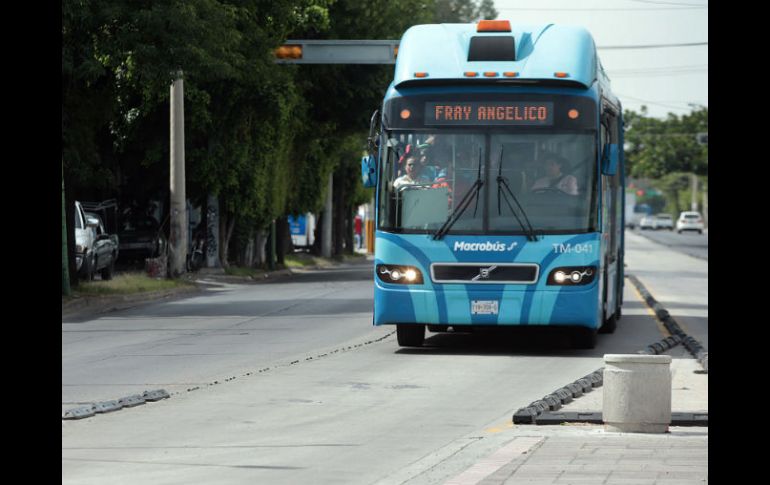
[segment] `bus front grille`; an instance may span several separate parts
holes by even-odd
[[[438,283],[487,284],[531,284],[537,282],[539,274],[539,265],[533,264],[503,263],[455,263],[449,264],[433,263],[431,267],[431,277],[433,282]]]

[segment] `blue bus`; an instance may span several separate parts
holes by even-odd
[[[592,36],[584,28],[555,25],[515,25],[506,20],[481,21],[476,24],[415,25],[406,31],[400,42],[394,78],[370,124],[369,154],[361,160],[364,185],[377,188],[373,325],[396,325],[399,346],[422,346],[426,329],[435,332],[493,326],[560,326],[568,330],[574,348],[594,348],[598,333],[612,333],[621,314],[623,283],[624,180],[622,111],[598,57]]]

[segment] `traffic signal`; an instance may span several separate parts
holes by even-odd
[[[645,190],[641,189],[636,191],[636,195],[640,197],[645,195]]]
[[[287,44],[279,47],[275,50],[275,57],[279,59],[302,59],[302,45],[295,45]]]

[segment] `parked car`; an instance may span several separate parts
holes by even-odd
[[[639,222],[639,228],[640,230],[651,229],[655,229],[655,216],[651,215],[647,215],[643,217],[642,217],[640,221]]]
[[[74,220],[75,238],[75,255],[76,269],[78,276],[89,280],[93,278],[95,253],[94,248],[96,241],[96,233],[95,228],[99,221],[87,216],[80,202],[75,200],[75,216]]]
[[[108,234],[100,216],[94,213],[86,212],[87,218],[94,218],[97,222],[95,228],[96,236],[94,246],[94,253],[93,262],[91,270],[92,273],[100,272],[102,280],[108,280],[112,279],[116,262],[119,252],[119,239],[117,234]]]
[[[696,211],[682,211],[679,216],[676,223],[676,231],[680,234],[684,231],[696,231],[700,234],[702,234],[704,227],[704,222],[700,213]]]
[[[122,222],[119,234],[119,247],[122,260],[138,260],[142,261],[146,258],[154,258],[166,253],[167,244],[166,237],[156,219],[152,216],[133,214],[126,217]]]
[[[667,229],[673,231],[674,227],[673,219],[671,215],[662,213],[663,214],[657,214],[654,219],[653,225],[653,229]]]

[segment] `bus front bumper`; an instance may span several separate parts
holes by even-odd
[[[585,288],[526,289],[503,285],[452,285],[444,285],[430,289],[420,289],[416,287],[390,287],[375,282],[374,325],[400,324],[409,323],[437,325],[534,325],[581,326],[599,329],[601,317],[599,286],[595,283]]]

